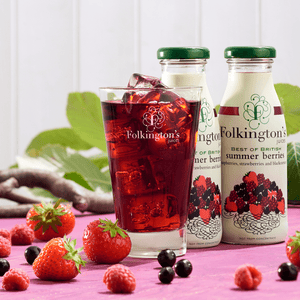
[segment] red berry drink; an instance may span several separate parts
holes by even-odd
[[[113,192],[115,204],[115,211],[120,227],[128,231],[132,238],[132,233],[157,233],[183,230],[186,222],[191,182],[191,173],[193,166],[200,101],[200,90],[198,89],[199,100],[184,99],[173,89],[160,88],[158,89],[145,89],[127,90],[123,96],[112,100],[105,100],[101,102],[103,115]],[[166,248],[169,245],[161,245]]]

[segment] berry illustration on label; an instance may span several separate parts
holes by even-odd
[[[277,186],[275,181],[271,181],[262,174],[257,174],[250,170],[243,178],[243,183],[235,185],[229,196],[225,200],[223,215],[224,218],[233,218],[234,224],[237,228],[244,229],[246,232],[258,235],[267,233],[272,231],[272,230],[280,225],[280,216],[284,216],[285,212],[285,200],[281,189]]]
[[[197,238],[207,240],[214,239],[212,238],[216,237],[221,230],[221,202],[220,191],[219,186],[212,182],[210,177],[205,178],[204,176],[200,175],[194,179],[193,183],[193,187],[191,189],[188,212],[187,228],[189,233],[194,234]]]

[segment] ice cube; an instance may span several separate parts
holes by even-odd
[[[155,77],[143,75],[144,74],[133,73],[131,76],[128,83],[128,87],[137,88],[143,88],[162,87],[166,87],[160,80],[160,79]]]

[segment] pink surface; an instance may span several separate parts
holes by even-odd
[[[10,292],[0,289],[0,299],[20,299],[77,299],[207,299],[290,299],[300,299],[300,275],[297,281],[285,282],[280,280],[277,274],[277,269],[280,264],[287,261],[284,242],[276,245],[246,246],[221,244],[217,247],[204,249],[189,249],[184,257],[193,263],[193,273],[187,278],[176,277],[170,285],[160,283],[158,279],[159,265],[155,259],[144,259],[126,258],[122,263],[130,268],[136,276],[137,282],[136,290],[131,294],[112,294],[106,287],[102,281],[103,274],[109,265],[98,265],[89,261],[80,275],[68,282],[58,282],[42,281],[35,276],[31,267],[24,258],[24,251],[29,246],[13,246],[11,255],[7,258],[12,268],[21,268],[28,272],[31,281],[28,290],[17,292]],[[240,291],[233,283],[233,273],[238,266],[245,263],[251,263],[258,267],[263,275],[263,281],[256,291]],[[80,214],[76,212],[76,225],[74,230],[69,236],[77,239],[77,246],[82,247],[82,233],[88,223],[100,217],[100,215]],[[288,212],[289,224],[289,235],[300,229],[300,208],[289,208]],[[25,219],[0,219],[0,228],[11,229],[15,223],[25,223]],[[33,244],[42,248],[45,242],[35,240]],[[101,215],[101,218],[108,218],[115,221],[115,215]]]

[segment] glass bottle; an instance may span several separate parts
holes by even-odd
[[[199,122],[197,141],[189,205],[189,210],[187,225],[187,248],[200,248],[216,246],[220,243],[222,232],[221,209],[221,147],[219,123],[212,99],[207,84],[206,79],[205,66],[210,56],[210,49],[191,47],[187,48],[181,47],[158,48],[157,57],[160,61],[162,72],[161,81],[169,87],[196,86],[202,86],[201,108]]]
[[[287,161],[286,127],[284,116],[279,100],[274,87],[272,76],[272,66],[273,60],[276,56],[276,50],[272,47],[227,47],[225,53],[229,69],[227,86],[221,104],[219,114],[219,120],[221,132],[222,154],[222,210],[223,234],[222,241],[227,243],[242,244],[270,244],[284,241],[287,234]]]

